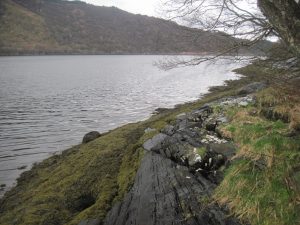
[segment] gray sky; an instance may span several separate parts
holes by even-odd
[[[115,6],[126,11],[137,14],[140,14],[152,16],[158,16],[156,12],[156,10],[160,1],[161,0],[81,0],[83,1],[91,4],[103,6]]]

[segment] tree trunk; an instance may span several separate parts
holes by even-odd
[[[300,58],[300,6],[298,1],[292,0],[258,0],[258,6],[278,33],[282,39],[287,45],[290,51],[292,51],[296,56]]]

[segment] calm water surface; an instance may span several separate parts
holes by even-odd
[[[0,57],[0,184],[6,184],[6,188],[11,187],[21,172],[29,169],[34,162],[38,162],[73,145],[80,143],[84,134],[92,130],[97,130],[101,132],[107,131],[129,122],[133,122],[147,118],[157,107],[172,107],[177,104],[197,99],[201,94],[206,93],[209,87],[215,85],[221,85],[225,80],[238,78],[231,70],[238,66],[224,62],[213,64],[203,64],[196,67],[175,69],[170,71],[161,71],[152,64],[162,56],[35,56],[31,57]]]

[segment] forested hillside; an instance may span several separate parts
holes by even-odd
[[[114,7],[104,7],[96,6],[76,1],[48,0],[0,0],[0,55],[23,54],[147,54],[210,53],[223,50],[240,41],[221,33],[213,33],[184,27],[172,22],[152,17],[137,15],[126,12]],[[250,51],[252,53],[257,53],[261,47],[269,47],[269,43],[263,42]]]

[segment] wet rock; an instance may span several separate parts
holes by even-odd
[[[101,221],[98,219],[87,219],[89,220],[84,220],[79,223],[78,225],[101,225]]]
[[[160,133],[156,135],[152,138],[148,140],[143,144],[143,148],[146,150],[151,151],[155,151],[159,150],[162,146],[163,142],[168,136],[168,135]]]
[[[241,88],[237,91],[237,95],[246,95],[254,93],[263,89],[267,86],[265,82],[254,82],[252,83],[247,85]]]
[[[90,132],[85,135],[84,136],[82,142],[83,144],[86,143],[90,142],[100,137],[102,135],[98,132],[96,131],[92,131]]]
[[[201,176],[195,176],[189,173],[186,167],[178,165],[169,159],[165,158],[158,154],[148,152],[145,156],[137,173],[134,185],[123,201],[115,205],[110,211],[104,221],[104,225],[129,225],[133,224],[140,225],[197,225],[201,224],[212,225],[235,225],[239,223],[231,217],[229,217],[223,209],[216,205],[206,206],[198,200],[202,196],[208,196],[216,186]]]

